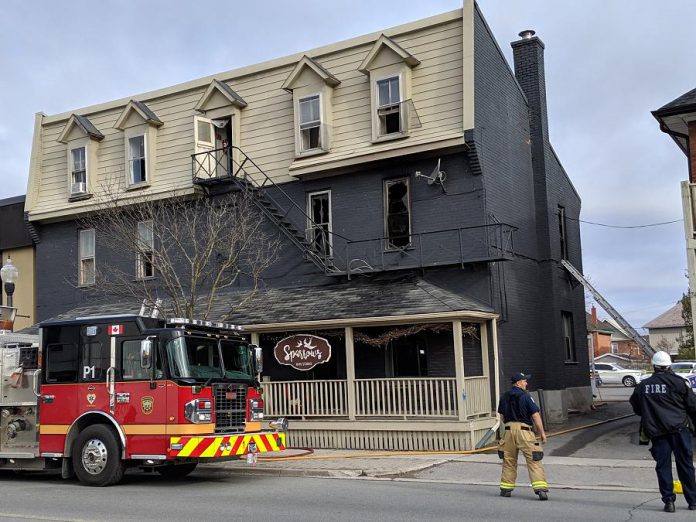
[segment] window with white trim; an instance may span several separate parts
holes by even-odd
[[[611,353],[616,354],[620,353],[619,352],[619,349],[618,342],[611,342]]]
[[[395,250],[407,247],[411,244],[411,224],[410,209],[409,178],[401,178],[399,179],[384,180],[384,218],[386,245],[386,250]]]
[[[321,107],[319,94],[299,99],[299,125],[301,152],[319,149],[322,149],[321,136]]]
[[[70,149],[70,161],[71,183],[71,195],[88,194],[87,175],[86,147],[83,146]]]
[[[318,253],[324,256],[331,256],[331,232],[332,228],[331,217],[331,192],[327,190],[325,191],[309,193],[307,196],[308,215],[311,221],[308,224],[308,240],[313,250]]]
[[[379,135],[383,136],[402,132],[401,119],[401,106],[400,83],[399,75],[377,81],[377,112],[379,123]]]
[[[128,153],[129,175],[129,184],[136,185],[147,181],[146,162],[147,164],[146,153],[146,139],[144,134],[139,135],[128,138]]]
[[[79,253],[79,282],[80,286],[87,286],[95,284],[95,229],[79,230],[79,243],[78,247]]]
[[[137,223],[138,245],[138,249],[136,255],[136,277],[141,280],[154,277],[153,259],[154,251],[154,245],[153,222],[150,220]]]

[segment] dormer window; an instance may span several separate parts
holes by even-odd
[[[377,112],[379,120],[379,135],[385,135],[401,132],[401,106],[400,85],[399,76],[389,78],[377,81],[377,86],[378,104]]]
[[[420,122],[411,95],[412,69],[420,64],[420,61],[388,37],[381,35],[374,44],[360,65],[358,70],[370,78],[371,102],[372,138],[373,142],[378,142],[408,137],[410,131],[420,127]]]
[[[82,146],[83,147],[77,147],[70,150],[71,195],[80,195],[88,193],[87,184],[86,151],[86,147]]]
[[[295,153],[297,157],[311,156],[328,152],[331,146],[333,115],[332,100],[334,88],[339,85],[340,81],[316,61],[305,55],[296,65],[283,84],[282,88],[292,93],[293,98],[295,133]]]
[[[301,138],[301,151],[308,151],[321,148],[321,120],[320,99],[319,95],[302,98],[299,101],[299,130]]]
[[[128,158],[130,175],[129,180],[129,185],[134,185],[146,182],[147,180],[146,141],[145,134],[128,138]]]
[[[157,129],[164,124],[144,102],[132,100],[126,105],[113,127],[124,132],[125,150],[125,179],[127,189],[141,189],[149,186],[153,181],[156,170],[156,151]]]
[[[84,116],[72,114],[57,141],[67,145],[67,195],[70,201],[76,201],[91,197],[95,182],[98,153],[98,144],[104,137],[88,119]]]

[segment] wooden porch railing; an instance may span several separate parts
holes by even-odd
[[[286,416],[323,417],[348,416],[347,395],[347,380],[316,380],[314,381],[286,381],[262,382],[265,413],[268,417]]]
[[[456,378],[400,378],[356,379],[354,383],[356,399],[355,416],[359,418],[386,417],[414,418],[419,417],[457,419],[459,415]],[[313,381],[279,381],[262,383],[266,416],[271,417],[285,416],[296,417],[348,417],[347,380],[317,380]],[[487,377],[465,377],[465,393],[464,406],[465,418],[489,415],[491,410],[489,381]]]
[[[356,379],[356,416],[391,417],[458,417],[456,378],[385,378],[383,379]]]
[[[488,377],[481,376],[475,377],[465,377],[465,400],[463,401],[464,407],[465,417],[468,418],[485,415],[489,415],[491,412],[490,389],[489,381]]]

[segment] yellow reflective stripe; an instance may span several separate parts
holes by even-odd
[[[530,483],[534,486],[539,485],[547,486],[549,484],[545,481],[537,481]]]
[[[279,451],[279,447],[277,443],[276,437],[273,435],[268,435],[267,438],[269,441],[270,446],[270,450],[268,451]]]
[[[257,452],[268,452],[269,450],[264,441],[262,437],[258,435],[253,435],[253,439],[256,444],[257,450]]]
[[[214,457],[219,447],[222,440],[222,437],[217,437],[208,447],[201,455],[201,457]]]
[[[177,455],[181,457],[186,457],[190,455],[195,449],[199,443],[203,440],[201,437],[193,437],[188,441],[184,447]]]
[[[504,482],[500,482],[500,489],[513,489],[517,486],[514,484]]]

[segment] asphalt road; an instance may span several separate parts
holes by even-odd
[[[603,401],[615,401],[628,400],[634,389],[633,387],[626,387],[622,385],[604,385],[600,387],[599,386],[596,400]]]
[[[0,474],[0,520],[120,521],[153,520],[181,521],[236,520],[262,521],[275,520],[331,521],[344,520],[408,521],[413,520],[517,520],[612,521],[617,520],[650,521],[662,516],[660,500],[654,494],[571,490],[552,492],[549,502],[539,502],[529,491],[517,493],[510,499],[499,498],[497,487],[464,485],[405,480],[285,478],[233,475],[205,470],[196,472],[184,482],[167,481],[156,475],[128,474],[122,484],[108,488],[87,488],[73,481],[62,481],[57,476]],[[669,516],[670,520],[693,519],[693,514],[680,505],[678,514]]]

